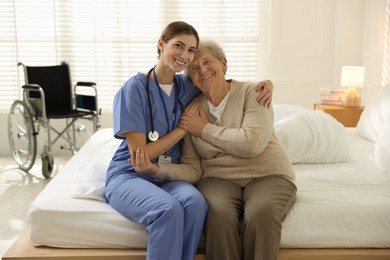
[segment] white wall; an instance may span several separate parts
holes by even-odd
[[[262,36],[258,43],[263,46],[259,62],[259,76],[273,80],[275,88],[273,103],[287,103],[312,108],[314,102],[319,102],[318,87],[335,87],[339,86],[341,67],[345,65],[362,65],[366,67],[366,87],[363,94],[363,103],[367,102],[376,90],[380,88],[383,46],[383,38],[385,10],[385,0],[289,0],[261,0],[261,26]],[[7,126],[8,111],[2,111],[0,115],[0,155],[9,154]],[[102,127],[112,127],[111,111],[104,109],[101,119]],[[53,152],[60,152],[57,148]]]
[[[353,0],[269,0],[264,2],[261,15],[264,19],[262,26],[263,36],[258,43],[264,46],[260,60],[260,74],[272,80],[275,86],[274,103],[287,103],[312,108],[314,103],[319,101],[318,87],[339,87],[340,81],[341,67],[347,65],[366,66],[366,86],[373,91],[363,94],[363,104],[370,98],[373,92],[380,87],[377,75],[380,71],[382,65],[381,60],[383,49],[383,30],[379,25],[384,25],[385,7],[385,1]]]
[[[383,54],[385,50],[384,42],[386,36],[388,41],[390,40],[389,31],[385,32],[385,17],[390,15],[388,10],[386,14],[386,0],[372,1],[366,0],[365,16],[363,50],[363,63],[366,68],[365,86],[363,96],[363,102],[366,104],[381,85],[385,85],[388,80],[389,75],[382,75],[382,69],[384,66]],[[386,64],[387,70],[390,67]],[[388,20],[387,22],[390,25]],[[390,28],[387,28],[388,31]]]
[[[296,0],[292,1],[284,0],[269,0],[267,6],[263,10],[261,15],[266,18],[263,25],[264,37],[267,41],[260,41],[260,44],[264,44],[263,56],[260,60],[260,74],[265,76],[273,81],[275,86],[274,103],[287,103],[312,108],[313,104],[318,98],[318,87],[323,86],[329,87],[333,85],[333,74],[334,30],[336,5],[335,1],[317,0]]]

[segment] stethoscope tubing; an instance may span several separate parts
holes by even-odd
[[[150,116],[151,130],[148,135],[148,137],[150,141],[154,141],[158,140],[159,136],[158,132],[156,131],[155,130],[154,123],[154,119],[152,106],[150,94],[149,81],[150,75],[153,71],[157,87],[159,87],[158,84],[157,78],[154,72],[155,65],[154,67],[150,69],[147,75],[146,82],[146,89],[148,100],[148,104],[150,112]],[[178,104],[179,102],[181,103],[179,100],[179,87],[174,77],[175,95],[176,95],[175,100],[175,104],[174,111],[175,109],[174,117],[176,117],[177,113]],[[166,118],[168,121],[168,117],[166,109],[164,103],[164,111]],[[164,102],[161,94],[161,90],[159,88],[160,94],[160,98],[162,102]],[[170,131],[169,120],[168,122],[167,120],[168,125],[168,131]],[[176,118],[172,119],[174,120],[175,123],[175,119]]]

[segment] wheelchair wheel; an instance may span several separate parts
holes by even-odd
[[[54,162],[53,156],[50,154],[44,154],[46,155],[42,155],[42,172],[43,176],[47,179],[49,178],[53,170]]]
[[[13,156],[16,162],[22,170],[27,171],[31,169],[34,164],[36,156],[37,150],[37,143],[35,131],[35,127],[32,114],[26,102],[19,100],[17,100],[12,104],[8,119],[8,133],[10,149]]]

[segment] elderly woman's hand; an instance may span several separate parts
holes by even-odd
[[[179,127],[192,134],[197,136],[201,136],[204,126],[209,122],[202,109],[200,103],[197,99],[190,104],[186,107],[185,111],[182,113],[179,124]]]
[[[263,80],[265,81],[261,81],[256,89],[257,91],[261,91],[261,92],[257,98],[258,103],[267,107],[268,108],[270,108],[272,101],[273,88],[273,84],[272,81],[268,80]]]

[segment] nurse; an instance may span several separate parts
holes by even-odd
[[[185,69],[193,60],[199,41],[198,33],[192,26],[184,22],[178,21],[169,24],[163,31],[157,43],[158,62],[146,73],[139,73],[126,81],[115,96],[113,108],[114,134],[115,138],[124,139],[113,156],[106,174],[106,199],[111,206],[124,216],[134,221],[145,225],[148,236],[147,259],[193,260],[197,249],[207,211],[207,205],[201,193],[192,185],[200,180],[201,176],[196,176],[189,182],[174,180],[161,182],[146,174],[140,174],[136,172],[129,159],[132,151],[141,146],[148,153],[149,157],[154,163],[167,162],[178,164],[181,156],[181,147],[179,141],[188,133],[177,126],[183,108],[201,93],[193,86],[186,76],[178,73]],[[259,96],[258,100],[268,106],[272,95],[272,84],[268,81],[265,90]],[[265,83],[260,83],[259,88],[263,88]]]

